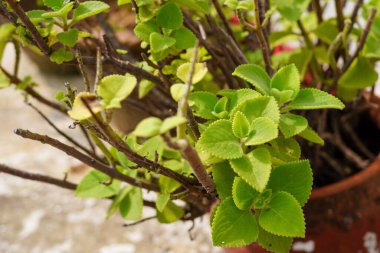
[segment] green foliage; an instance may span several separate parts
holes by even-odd
[[[268,74],[266,73],[264,69],[259,66],[252,64],[247,64],[245,65],[241,65],[235,69],[233,75],[237,76],[243,79],[248,82],[260,92],[264,94],[269,94],[270,92],[269,87],[270,89],[270,78]]]
[[[0,70],[0,89],[3,88],[5,88],[9,86],[10,85],[10,81],[8,77],[4,74],[4,72]]]
[[[118,193],[119,185],[119,181],[112,179],[106,175],[96,170],[92,170],[83,178],[77,188],[75,193],[77,197],[86,198],[105,198],[113,196]]]
[[[57,39],[62,43],[67,46],[72,47],[76,44],[79,36],[79,30],[75,28],[65,32],[64,32],[57,34]]]
[[[141,219],[142,215],[143,203],[142,192],[141,188],[133,187],[132,188],[122,200],[120,204],[120,213],[123,218],[127,220],[132,220],[132,221]]]
[[[250,124],[248,120],[245,116],[244,114],[239,111],[235,114],[235,115],[233,119],[232,131],[236,137],[241,138],[247,137],[250,132]]]
[[[341,87],[359,89],[365,88],[374,85],[378,79],[378,75],[374,68],[373,64],[370,63],[369,59],[362,57],[360,57],[354,61],[349,69],[342,76],[339,80],[339,86]]]
[[[271,0],[272,4],[276,7],[282,16],[290,21],[297,21],[301,16],[310,4],[311,0],[292,0],[288,1],[276,0]]]
[[[157,24],[163,28],[172,29],[178,29],[182,25],[183,19],[182,13],[180,9],[176,4],[170,2],[160,7],[159,11],[158,9],[156,20],[157,18]]]
[[[290,237],[278,236],[270,233],[266,231],[259,226],[259,235],[257,241],[257,243],[265,249],[266,249],[271,252],[282,253],[288,253],[291,247],[293,239]]]
[[[278,128],[276,124],[270,119],[266,117],[260,117],[253,120],[252,124],[251,131],[245,143],[246,146],[258,145],[263,144],[277,138],[278,134]]]
[[[222,162],[224,163],[220,163],[213,165],[212,169],[212,173],[216,188],[219,196],[222,200],[232,196],[232,191],[234,179],[236,174],[233,171],[228,162]]]
[[[307,119],[301,116],[293,114],[287,113],[289,114],[283,114],[281,115],[279,127],[281,131],[285,138],[289,138],[302,132],[307,128],[308,124]]]
[[[206,64],[202,63],[196,63],[195,66],[194,72],[192,78],[192,84],[194,84],[200,82],[204,77],[207,73],[207,68]],[[189,75],[191,63],[185,63],[180,66],[179,67],[177,71],[177,77],[186,83]]]
[[[184,214],[184,210],[176,205],[171,201],[169,201],[161,212],[157,210],[157,218],[160,223],[172,223],[182,218]]]
[[[154,117],[150,117],[141,121],[136,127],[133,133],[135,135],[139,137],[146,137],[146,138],[154,136],[158,134],[159,134],[162,125],[162,121],[158,118]]]
[[[235,205],[241,210],[246,210],[250,208],[254,202],[255,199],[259,196],[259,192],[258,192],[254,189],[242,179],[239,177],[235,177],[233,184],[233,187],[232,194]]]
[[[85,120],[92,117],[92,115],[88,108],[85,105],[82,100],[83,99],[88,103],[93,113],[97,113],[103,110],[96,98],[95,94],[84,92],[80,92],[75,98],[72,108],[68,113],[68,114],[72,119],[77,120]]]
[[[173,38],[160,34],[156,32],[154,32],[150,34],[149,40],[151,47],[152,52],[156,53],[161,52],[168,49],[176,43],[176,40]]]
[[[109,9],[109,5],[105,4],[104,2],[98,1],[87,1],[80,3],[78,7],[75,10],[73,14],[73,21],[76,22],[105,11],[105,10]]]
[[[60,48],[52,53],[50,57],[50,60],[58,64],[62,64],[63,62],[67,62],[73,60],[74,58],[74,54],[70,51],[69,51],[64,48]]]

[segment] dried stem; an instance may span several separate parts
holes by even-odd
[[[90,82],[87,74],[84,68],[84,66],[81,53],[78,47],[75,52],[75,54],[77,61],[79,69],[83,78],[83,79],[85,86],[85,90],[88,92],[90,92]]]

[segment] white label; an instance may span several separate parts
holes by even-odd
[[[310,241],[304,242],[295,242],[292,247],[293,252],[294,251],[298,251],[303,252],[310,253],[314,252],[315,248],[315,242],[311,240]]]
[[[367,253],[380,253],[378,246],[377,238],[377,234],[373,232],[367,232],[364,236],[363,238],[364,242],[363,246],[367,249]]]

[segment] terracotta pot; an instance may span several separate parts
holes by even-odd
[[[304,240],[295,239],[291,252],[320,253],[376,253],[380,252],[380,154],[375,161],[366,169],[342,181],[320,188],[313,190],[311,197],[308,203],[305,207],[305,211],[307,228],[307,236]],[[262,253],[269,252],[261,249],[258,245],[254,244],[244,248],[229,249],[225,250],[230,253]]]

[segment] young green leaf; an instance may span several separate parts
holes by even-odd
[[[200,92],[195,92],[191,93],[188,100],[190,105],[193,109],[194,111],[194,115],[206,119],[215,119],[215,117],[212,113],[213,110],[215,106],[218,101],[218,98],[213,94],[208,92],[198,91]]]
[[[358,57],[352,64],[348,70],[342,75],[338,82],[339,86],[350,88],[355,88],[360,89],[368,87],[374,85],[378,79],[378,75],[373,64],[371,64],[370,60],[366,58],[362,57]]]
[[[167,132],[174,128],[187,122],[187,119],[181,116],[172,116],[174,117],[167,118],[163,121],[160,130],[160,134],[166,133]]]
[[[302,15],[306,10],[309,5],[311,0],[291,0],[287,1],[279,0],[273,0],[272,2],[273,6],[275,6],[282,16],[291,21],[297,21]]]
[[[79,21],[89,17],[100,13],[105,11],[109,9],[109,5],[101,1],[87,1],[80,3],[76,9],[74,11],[73,18],[73,22],[75,23]]]
[[[290,138],[286,139],[283,137],[278,137],[278,138],[274,140],[270,143],[272,145],[269,149],[272,158],[272,162],[274,166],[280,165],[284,163],[295,161],[299,160],[301,154],[301,150],[300,146],[297,141],[293,138]]]
[[[107,185],[106,183],[110,182],[111,178],[108,176],[96,170],[92,170],[83,178],[79,184],[76,189],[75,196],[82,198],[105,198],[113,196],[117,194],[118,192],[120,182],[114,179],[111,184]]]
[[[97,93],[102,99],[101,104],[107,109],[117,108],[121,108],[121,102],[129,96],[132,92],[137,84],[137,79],[133,76],[128,74],[124,76],[122,75],[110,75],[102,79],[98,85]]]
[[[67,46],[71,47],[75,46],[75,45],[77,42],[79,34],[79,30],[75,28],[65,32],[64,32],[57,34],[57,39],[62,43]]]
[[[230,104],[229,103],[230,110],[234,109],[236,106],[242,103],[247,100],[256,98],[261,96],[261,94],[256,91],[255,90],[246,88],[247,89],[241,89],[234,91],[233,92],[231,97]]]
[[[259,222],[260,226],[268,232],[279,236],[296,237],[305,237],[305,222],[303,213],[301,207],[295,198],[290,194],[286,192],[279,192],[275,194],[269,204],[268,208],[261,211],[259,217]]]
[[[257,148],[250,153],[238,159],[234,159],[230,161],[231,166],[236,173],[246,182],[255,189],[260,192],[263,192],[268,182],[270,176],[271,170],[271,157],[269,152],[265,147]]]
[[[241,146],[240,140],[234,136],[232,129],[232,123],[227,120],[219,120],[209,126],[202,134],[198,142],[199,147],[205,152],[217,157],[224,159],[233,159],[238,158],[243,156],[243,150]]]
[[[124,188],[119,191],[119,192],[114,198],[111,205],[110,206],[108,210],[106,219],[109,219],[120,207],[120,205],[122,201],[125,197],[132,189],[132,187],[130,186],[125,186]]]
[[[163,5],[162,5],[158,11],[156,16],[157,24],[163,28],[172,29],[174,30],[180,28],[182,24],[183,20],[182,12],[181,11],[179,7],[175,4],[171,2],[168,3]]]
[[[5,75],[3,71],[0,70],[0,90],[1,88],[5,88],[9,86],[10,86],[11,82],[10,84],[10,79]]]
[[[0,59],[3,59],[3,56],[5,48],[8,43],[9,40],[16,29],[13,25],[9,23],[5,23],[0,26],[0,39],[1,37],[0,44]]]
[[[43,0],[44,5],[54,10],[58,10],[58,9],[62,8],[65,2],[65,0]]]
[[[205,63],[196,63],[195,66],[194,72],[192,78],[192,84],[195,84],[199,82],[204,78],[208,71],[207,66]],[[178,69],[177,70],[177,77],[183,81],[185,84],[187,81],[191,65],[191,63],[185,63],[181,65],[180,65]]]
[[[324,145],[324,141],[312,128],[308,127],[305,130],[299,133],[299,136],[311,142],[316,143],[322,145]]]
[[[212,238],[214,246],[231,247],[240,247],[248,245],[252,243],[257,240],[258,234],[258,225],[255,216],[248,210],[243,211],[238,209],[233,202],[232,198],[227,198],[220,203],[216,212],[215,217],[213,221],[212,228]]]
[[[154,33],[151,33],[149,39],[152,52],[156,53],[161,52],[173,46],[176,42],[176,40],[175,39],[161,34],[156,32],[152,32]]]
[[[266,117],[260,117],[253,120],[251,130],[249,135],[246,141],[245,140],[245,145],[249,146],[254,145],[258,145],[263,144],[272,140],[278,137],[278,128],[276,124],[270,119]]]
[[[306,88],[300,90],[296,98],[286,107],[285,106],[285,110],[303,110],[320,109],[329,108],[338,109],[342,109],[346,106],[337,98],[323,91],[317,89],[311,88]]]
[[[233,184],[232,194],[234,202],[237,207],[242,210],[246,210],[250,208],[254,201],[254,200],[260,193],[258,192],[254,189],[242,179],[239,177],[235,177]]]
[[[94,114],[98,113],[103,110],[95,94],[86,92],[82,92],[77,94],[74,101],[72,108],[68,113],[68,114],[72,119],[77,120],[84,120],[92,117],[91,113],[85,105],[82,100],[83,98],[87,102],[91,109]]]
[[[188,28],[182,27],[174,32],[173,37],[175,38],[176,42],[175,46],[179,49],[188,49],[194,47],[196,42],[196,37]]]
[[[159,30],[155,20],[153,19],[150,20],[146,22],[138,23],[134,29],[134,32],[137,37],[141,40],[148,43],[150,42],[150,35],[153,33],[159,33]]]
[[[234,117],[233,120],[232,129],[235,136],[239,138],[243,138],[247,136],[249,134],[250,130],[250,124],[249,122],[243,113],[239,112],[237,112]]]
[[[222,163],[218,163],[213,165],[212,168],[212,174],[219,197],[222,200],[232,196],[232,188],[234,179],[236,174],[234,172],[227,161]]]
[[[299,73],[295,65],[291,64],[284,67],[279,70],[273,77],[271,81],[271,88],[274,88],[280,91],[290,90],[293,91],[292,98],[291,96],[292,99],[296,97],[300,89],[300,78]]]
[[[74,2],[70,2],[66,4],[61,8],[57,9],[53,12],[45,12],[40,16],[46,19],[45,21],[53,18],[67,18],[67,16],[71,10],[72,10],[74,6]]]
[[[132,187],[132,188],[120,203],[120,213],[121,215],[124,219],[133,221],[140,220],[142,216],[143,202],[142,192],[141,188],[136,187]]]
[[[176,181],[175,180],[165,176],[160,176],[159,180],[159,184],[160,188],[162,194],[169,194],[173,192],[174,190],[178,189],[181,185]]]
[[[270,78],[269,76],[263,68],[257,65],[253,64],[245,64],[237,67],[233,73],[233,75],[237,76],[243,79],[254,86],[257,90],[263,94],[270,94]]]
[[[308,123],[307,119],[301,116],[293,114],[288,113],[286,114],[282,114],[280,118],[280,120],[279,127],[281,131],[285,138],[289,138],[300,133],[306,129],[308,125]]]
[[[165,144],[160,135],[147,139],[137,150],[137,153],[142,156],[145,157],[150,160],[155,160],[160,161],[164,152]]]
[[[309,163],[306,159],[302,161],[292,162],[281,165],[273,169],[268,183],[267,188],[272,189],[273,193],[284,191],[290,193],[294,197],[295,197],[301,206],[305,205],[311,193],[313,181],[312,171]]]
[[[288,253],[290,250],[292,244],[293,238],[289,237],[278,236],[270,233],[266,231],[259,226],[259,235],[257,241],[258,244],[265,249],[271,252],[280,253]]]
[[[161,129],[162,123],[161,119],[154,117],[148,117],[140,122],[136,127],[133,133],[135,136],[148,138],[159,134]]]
[[[171,201],[169,201],[163,211],[161,212],[157,210],[157,218],[160,223],[172,223],[182,218],[184,214],[184,210],[176,205]]]
[[[170,194],[158,194],[157,197],[156,203],[156,207],[159,212],[163,212],[163,211],[170,200]]]
[[[70,51],[67,50],[63,48],[59,48],[59,49],[55,51],[51,54],[50,59],[51,61],[56,63],[58,64],[62,64],[63,62],[67,62],[73,60],[74,58],[74,54]]]
[[[156,85],[152,82],[147,80],[141,80],[138,86],[138,93],[139,99],[141,99],[145,97],[155,86]]]

